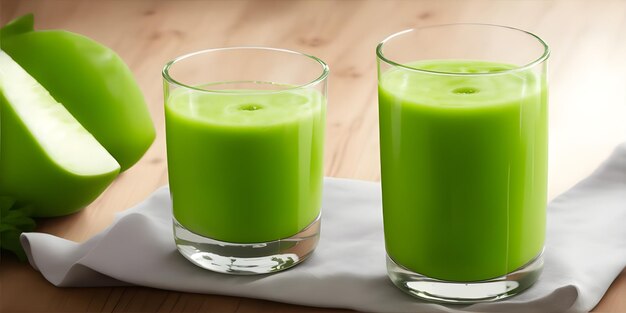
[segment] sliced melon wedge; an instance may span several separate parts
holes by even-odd
[[[119,173],[120,165],[94,137],[40,84],[9,56],[0,50],[0,194],[13,197],[24,203],[33,205],[35,216],[56,216],[68,214],[76,211],[93,201],[111,182]]]

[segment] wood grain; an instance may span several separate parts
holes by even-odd
[[[40,221],[38,230],[76,241],[84,241],[110,224],[115,213],[133,206],[167,181],[163,122],[161,68],[169,59],[187,52],[214,47],[245,45],[273,46],[297,50],[318,56],[330,64],[328,126],[325,159],[325,175],[377,181],[380,177],[379,171],[376,90],[375,45],[387,35],[406,28],[430,24],[461,22],[476,22],[508,25],[532,31],[546,40],[553,48],[550,63],[550,198],[562,193],[593,170],[626,135],[626,1],[482,1],[359,1],[355,0],[269,1],[199,1],[189,0],[167,1],[141,1],[0,0],[0,24],[28,12],[35,12],[37,29],[62,28],[89,36],[117,51],[133,71],[145,95],[157,129],[157,139],[152,147],[138,164],[122,175],[90,206],[75,215]],[[3,255],[0,268],[0,311],[5,312],[329,312],[346,312],[342,310],[310,308],[258,300],[210,295],[189,294],[137,287],[95,288],[55,288],[28,265],[19,263],[11,256]],[[598,312],[626,312],[626,272],[623,272],[594,310]]]

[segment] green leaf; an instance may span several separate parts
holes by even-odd
[[[9,197],[4,196],[0,196],[0,212],[2,213],[0,216],[2,216],[8,213],[8,210],[15,204],[15,200]]]
[[[17,256],[19,260],[23,262],[27,260],[26,255],[21,245],[20,240],[21,231],[17,230],[7,231],[0,233],[0,245],[3,250],[7,250],[13,253]]]
[[[4,196],[0,196],[0,249],[6,250],[13,253],[22,261],[26,261],[26,256],[20,243],[20,236],[22,232],[35,230],[36,225],[35,221],[29,217],[30,208],[27,206],[19,206],[13,199]]]
[[[35,224],[34,220],[29,217],[22,211],[17,209],[15,210],[10,210],[7,215],[2,216],[2,221],[1,219],[0,224],[5,225],[12,225],[19,229],[23,231],[31,231],[35,228],[36,224]]]
[[[0,233],[7,231],[18,230],[19,232],[19,229],[14,226],[6,224],[0,224]]]
[[[24,33],[29,32],[34,30],[34,15],[31,13],[24,15],[13,20],[8,23],[0,29],[0,44],[2,39],[11,36]]]

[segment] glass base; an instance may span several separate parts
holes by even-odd
[[[309,257],[318,243],[320,228],[320,215],[313,222],[300,232],[290,237],[268,242],[246,244],[225,242],[201,236],[183,227],[177,220],[173,219],[174,236],[178,251],[185,257],[197,266],[216,272],[240,275],[247,275],[266,274],[285,270],[299,264]]]
[[[505,299],[520,293],[536,282],[543,268],[543,257],[541,253],[538,256],[517,270],[503,276],[483,281],[463,282],[448,281],[431,278],[411,271],[398,264],[387,255],[387,268],[388,276],[395,285],[403,291],[411,295],[424,300],[435,302],[453,304],[468,304],[480,302],[487,302]]]

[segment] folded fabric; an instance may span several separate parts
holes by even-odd
[[[233,276],[206,271],[193,265],[177,252],[172,235],[171,206],[168,188],[161,188],[142,203],[120,214],[109,228],[85,242],[80,244],[43,233],[24,233],[21,239],[32,266],[40,271],[55,286],[110,286],[131,284],[178,291],[250,297],[310,306],[344,308],[375,312],[456,312],[460,311],[503,312],[584,312],[593,308],[626,265],[626,144],[622,144],[605,163],[589,177],[549,204],[544,271],[538,282],[524,293],[504,301],[463,306],[449,306],[424,302],[408,296],[391,284],[386,275],[383,235],[380,185],[375,183],[329,178],[325,180],[322,229],[318,248],[310,259],[290,270],[271,275],[257,276]]]

